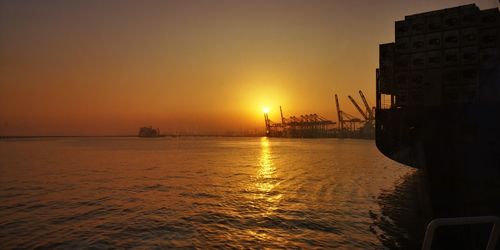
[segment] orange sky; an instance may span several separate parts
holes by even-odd
[[[394,41],[394,22],[409,14],[470,3],[472,1],[413,1],[297,1],[289,0],[239,1],[235,0],[221,1],[63,1],[19,1],[0,1],[0,135],[112,135],[135,134],[140,126],[152,125],[170,133],[220,133],[250,129],[263,129],[262,107],[269,106],[271,119],[278,120],[279,105],[283,105],[285,116],[307,113],[317,113],[336,121],[333,93],[338,93],[341,99],[341,108],[351,114],[359,116],[347,98],[349,94],[358,99],[357,90],[362,89],[374,106],[374,73],[378,63],[378,44]],[[475,1],[481,9],[500,6],[497,0]]]

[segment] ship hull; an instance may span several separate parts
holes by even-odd
[[[428,186],[428,191],[431,202],[431,209],[433,217],[444,217],[490,215],[500,215],[500,141],[500,103],[486,103],[484,104],[456,104],[447,106],[410,108],[382,110],[377,110],[376,141],[378,149],[385,155],[394,160],[412,167],[417,168],[424,172]]]

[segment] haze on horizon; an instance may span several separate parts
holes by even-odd
[[[168,133],[221,133],[232,131],[263,129],[262,107],[269,107],[271,119],[278,120],[280,104],[286,116],[308,113],[317,113],[336,121],[333,93],[340,94],[342,110],[359,117],[346,95],[356,96],[361,88],[373,106],[375,91],[375,69],[378,65],[378,44],[394,41],[394,21],[403,19],[406,15],[465,4],[476,3],[481,9],[499,7],[498,0],[468,1],[451,0],[433,1],[394,0],[374,1],[297,1],[293,0],[221,1],[195,1],[189,0],[167,1],[18,1],[0,1],[0,135],[112,135],[135,134],[140,126],[152,125]]]

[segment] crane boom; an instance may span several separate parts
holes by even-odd
[[[337,111],[339,124],[340,130],[343,130],[343,126],[342,111],[340,110],[338,98],[337,94],[335,94],[335,98]]]
[[[280,113],[281,117],[282,125],[285,125],[285,121],[282,110],[282,108],[280,105]]]
[[[373,112],[368,103],[362,91],[360,90],[359,89],[359,93],[365,106],[367,113],[369,116],[370,120],[373,120],[374,118]]]
[[[365,120],[369,120],[369,118],[365,112],[363,112],[363,110],[361,108],[351,96],[349,95],[348,97],[353,104],[359,112],[364,118]]]

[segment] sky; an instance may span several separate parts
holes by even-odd
[[[449,0],[368,0],[362,1],[230,0],[126,1],[74,0],[44,1],[0,0],[0,136],[69,135],[134,135],[141,126],[151,125],[166,133],[218,134],[264,129],[262,109],[268,106],[271,120],[279,121],[279,106],[283,106],[284,116],[317,113],[336,122],[335,94],[339,94],[341,109],[350,114],[360,116],[346,96],[351,95],[360,102],[357,90],[362,90],[372,106],[375,100],[375,70],[378,65],[378,44],[394,42],[394,21],[403,19],[407,15],[466,4],[475,3],[482,9],[500,7],[498,0],[471,1]]]

